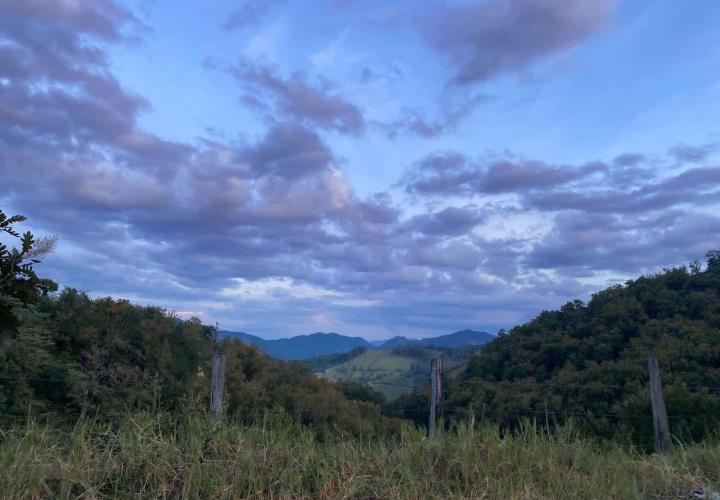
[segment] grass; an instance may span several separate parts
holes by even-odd
[[[325,376],[332,380],[353,380],[367,383],[390,398],[394,398],[405,392],[412,392],[412,386],[421,385],[427,377],[427,370],[416,370],[412,368],[424,362],[422,360],[394,354],[391,350],[372,350],[343,363],[330,368],[325,371]]]
[[[642,455],[630,449],[600,445],[579,439],[571,430],[561,429],[549,435],[529,424],[516,434],[502,436],[492,424],[460,425],[429,443],[421,432],[407,427],[395,440],[362,440],[318,435],[271,413],[256,425],[244,426],[233,422],[219,423],[200,415],[173,420],[169,415],[136,414],[110,424],[84,419],[63,431],[56,426],[29,422],[0,432],[0,494],[4,498],[424,498],[490,498],[513,499],[557,498],[589,499],[606,498],[688,498],[693,489],[717,490],[720,486],[720,446],[716,443],[679,447],[669,455]]]
[[[348,361],[325,370],[325,376],[331,380],[353,380],[366,383],[384,394],[391,399],[395,398],[404,393],[413,391],[413,386],[420,386],[428,380],[428,370],[427,366],[429,362],[421,359],[396,354],[390,349],[368,351]],[[428,352],[437,355],[438,351],[428,350]]]

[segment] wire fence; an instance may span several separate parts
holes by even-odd
[[[479,418],[491,418],[500,419],[530,417],[540,417],[558,419],[612,419],[617,420],[652,419],[651,412],[642,414],[630,413],[579,411],[562,411],[539,409],[522,409],[492,410],[484,408],[479,404],[470,403],[461,405],[444,405],[440,407],[443,414],[451,416],[459,412],[473,413]],[[634,380],[624,384],[607,384],[600,382],[581,383],[577,382],[497,381],[484,381],[488,388],[503,387],[520,387],[534,389],[574,388],[588,390],[642,388],[642,381]],[[38,413],[29,412],[29,414],[17,415],[0,414],[0,422],[45,421],[60,421],[68,423],[78,422],[78,415],[68,415],[50,412]],[[391,404],[380,413],[388,417],[427,417],[428,409],[415,406],[397,408]],[[14,377],[0,376],[0,382],[16,382],[21,379],[30,382],[47,382],[68,383],[68,379],[60,377]],[[377,385],[416,390],[428,387],[430,384],[413,384],[384,381],[363,380],[359,381],[372,386]],[[720,414],[667,414],[669,420],[697,420],[720,421]],[[286,409],[287,414],[298,417],[327,417],[332,412],[307,409]],[[720,394],[720,386],[706,385],[701,381],[680,382],[690,389],[705,391],[714,394]],[[109,422],[127,419],[127,415],[100,414],[89,418]]]

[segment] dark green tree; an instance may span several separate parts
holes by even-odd
[[[57,285],[52,281],[39,278],[35,272],[33,265],[39,263],[42,258],[53,250],[55,245],[55,237],[48,237],[37,239],[28,231],[21,235],[13,226],[26,220],[25,216],[17,215],[9,217],[0,209],[0,237],[9,237],[18,240],[19,247],[10,248],[0,240],[0,335],[16,334],[19,324],[19,317],[17,308],[36,303],[41,296],[57,289]]]
[[[647,386],[646,356],[653,356],[659,359],[672,434],[682,440],[700,440],[712,434],[720,420],[720,250],[707,253],[706,271],[698,264],[672,268],[605,289],[593,295],[589,302],[571,301],[555,311],[545,311],[526,324],[517,326],[488,344],[469,363],[456,384],[449,384],[448,407],[456,409],[450,416],[461,419],[472,413],[497,420],[509,427],[517,424],[521,418],[536,418],[543,424],[571,419],[589,433],[608,438],[620,438],[639,444],[652,445],[652,418]]]

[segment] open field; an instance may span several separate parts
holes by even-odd
[[[324,376],[333,381],[344,380],[350,380],[366,383],[392,400],[402,394],[412,392],[429,381],[429,359],[440,355],[443,359],[445,375],[453,377],[458,375],[466,365],[470,355],[475,350],[468,350],[461,356],[449,356],[447,352],[430,348],[420,348],[423,352],[423,357],[402,354],[402,350],[390,349],[370,350],[345,362],[328,368],[323,372]]]
[[[390,350],[371,350],[346,362],[327,369],[324,373],[327,378],[334,381],[341,380],[351,380],[365,383],[389,397],[394,398],[405,392],[412,392],[414,387],[420,386],[428,380],[428,368],[427,361],[421,359],[396,354]],[[437,355],[437,351],[427,351]]]
[[[244,426],[234,423],[216,423],[202,416],[190,416],[174,422],[166,416],[135,414],[109,424],[83,420],[63,431],[53,426],[24,422],[0,431],[0,488],[3,498],[137,498],[401,498],[458,497],[515,499],[558,498],[579,499],[688,498],[694,489],[720,489],[720,447],[716,441],[686,447],[678,446],[671,455],[642,455],[633,450],[582,440],[565,428],[548,435],[529,425],[518,433],[501,437],[496,427],[488,424],[462,425],[429,443],[422,432],[409,428],[391,440],[358,440],[327,435],[318,436],[276,414],[269,414],[256,426]]]

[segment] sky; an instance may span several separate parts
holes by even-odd
[[[58,249],[36,268],[40,275],[91,294],[162,306],[180,315],[272,339],[324,330],[379,340],[397,335],[428,337],[467,328],[496,332],[630,278],[699,260],[720,241],[720,2],[659,0],[464,0],[439,2],[415,0],[253,0],[239,1],[3,0],[0,4],[0,209],[29,217],[21,229],[58,236]]]

